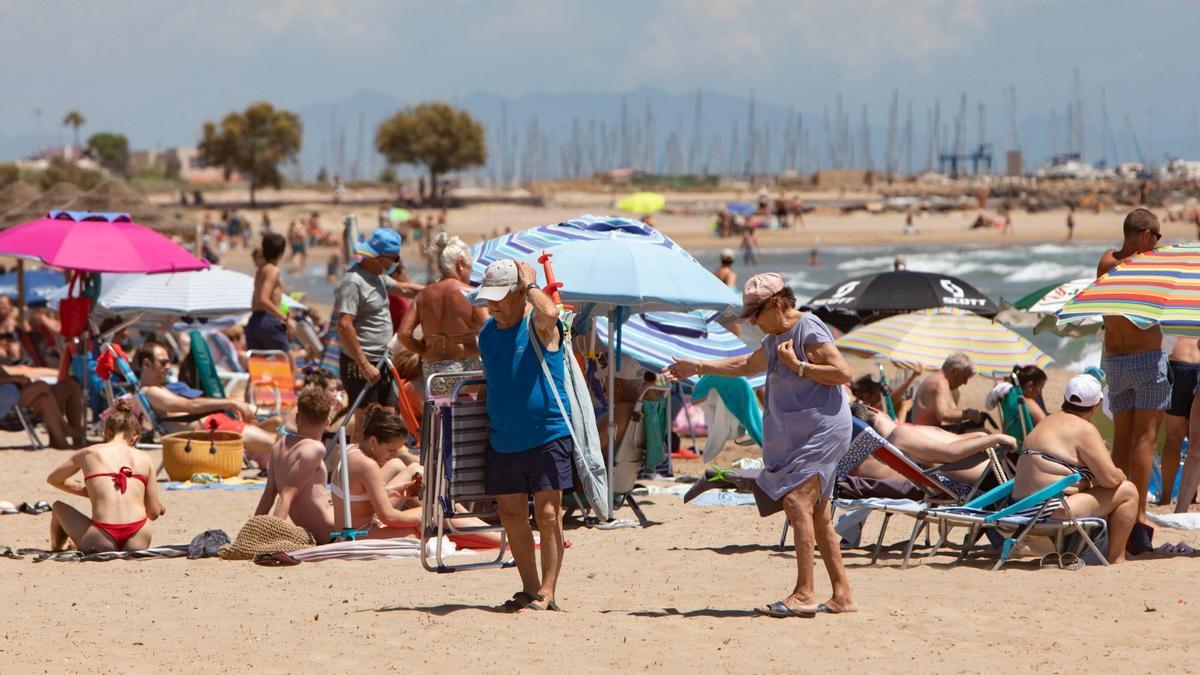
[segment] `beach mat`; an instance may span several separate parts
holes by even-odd
[[[1200,512],[1196,513],[1174,513],[1156,514],[1148,511],[1145,515],[1147,519],[1157,527],[1182,530],[1200,530]]]
[[[248,478],[239,476],[224,479],[218,483],[199,483],[172,481],[165,483],[165,489],[173,491],[182,490],[203,490],[207,489],[228,490],[255,490],[264,489],[267,482],[265,478]]]
[[[34,548],[21,548],[16,551],[17,556],[32,555],[35,563],[50,560],[58,562],[106,562],[114,560],[139,560],[187,557],[189,544],[156,546],[143,550],[103,552],[86,554],[79,551],[63,551],[55,552]]]

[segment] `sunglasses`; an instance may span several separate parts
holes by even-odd
[[[1146,228],[1141,230],[1143,232],[1148,232],[1154,235],[1156,242],[1160,241],[1163,235],[1161,232],[1157,232]]]
[[[154,361],[157,365],[164,366],[169,366],[171,362],[169,358],[163,359],[157,359]]]

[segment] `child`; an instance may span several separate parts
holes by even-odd
[[[281,300],[284,292],[278,264],[286,249],[286,240],[276,232],[263,235],[262,254],[263,264],[256,270],[251,317],[246,327],[247,348],[251,350],[275,350],[287,353],[293,329],[281,307]]]

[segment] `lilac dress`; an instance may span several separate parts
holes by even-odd
[[[851,415],[841,387],[821,384],[800,376],[778,358],[777,347],[785,340],[792,340],[796,354],[803,358],[803,347],[835,342],[833,337],[821,320],[806,312],[791,329],[779,335],[766,335],[761,344],[768,361],[763,453],[764,469],[757,479],[759,487],[772,499],[780,499],[813,476],[819,476],[822,496],[831,498],[835,484],[837,463],[849,449],[852,428]]]

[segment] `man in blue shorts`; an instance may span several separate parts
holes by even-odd
[[[1114,418],[1113,461],[1129,478],[1139,490],[1139,520],[1144,518],[1147,492],[1158,432],[1171,396],[1166,354],[1163,348],[1163,333],[1157,324],[1143,330],[1122,316],[1104,316],[1104,327],[1102,367],[1106,375],[1109,390],[1108,399]],[[1139,208],[1129,212],[1123,223],[1123,244],[1120,249],[1105,251],[1098,266],[1097,277],[1103,276],[1119,264],[1138,254],[1153,250],[1162,236],[1159,220],[1150,210]],[[1130,553],[1140,553],[1150,546],[1151,527],[1140,522],[1130,537]]]
[[[522,582],[522,589],[503,605],[509,611],[558,609],[555,595],[564,549],[562,526],[562,492],[573,487],[571,430],[554,397],[566,400],[564,381],[567,346],[563,344],[555,302],[535,285],[535,273],[530,265],[502,259],[488,266],[477,296],[487,301],[490,316],[479,334],[479,345],[487,386],[486,398],[491,430],[485,468],[485,490],[497,498],[500,514]],[[529,522],[528,499],[533,495],[534,513],[540,536],[542,570],[539,578],[535,557],[535,546]]]

